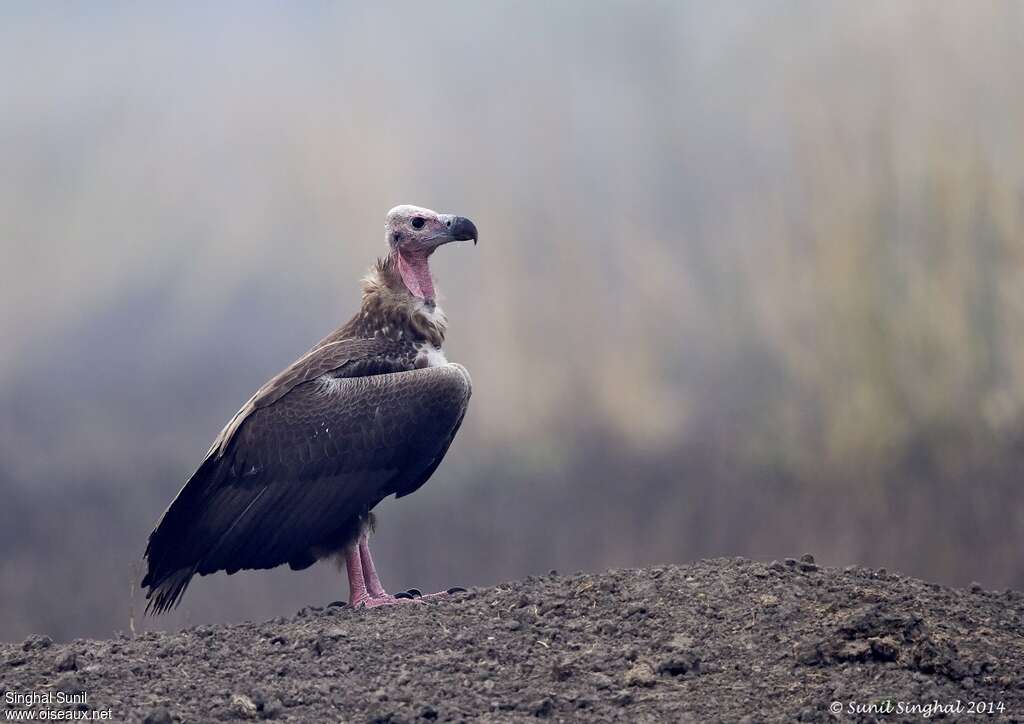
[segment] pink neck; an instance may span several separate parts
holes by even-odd
[[[434,287],[426,255],[413,254],[407,255],[400,252],[395,252],[398,269],[405,286],[415,296],[422,299],[434,299]]]

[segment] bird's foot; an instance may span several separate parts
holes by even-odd
[[[414,600],[400,596],[395,596],[388,594],[384,594],[379,596],[374,597],[368,596],[360,597],[350,603],[351,608],[373,608],[394,605],[411,602]]]
[[[446,590],[428,594],[423,594],[419,589],[413,588],[394,595],[401,599],[424,600],[436,599],[446,597],[458,593],[464,593],[467,589],[460,587],[453,587]]]
[[[396,605],[408,602],[408,601],[398,598],[389,594],[386,594],[381,596],[373,598],[369,598],[362,606],[366,608],[372,608]]]

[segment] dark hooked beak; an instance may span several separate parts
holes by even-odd
[[[460,216],[446,216],[446,224],[449,235],[453,241],[457,241],[472,240],[476,245],[478,238],[478,232],[474,223],[467,218]]]

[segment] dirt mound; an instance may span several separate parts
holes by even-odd
[[[457,595],[443,602],[424,602],[368,611],[336,607],[304,609],[294,618],[221,627],[199,626],[181,632],[56,645],[43,636],[0,646],[0,708],[110,710],[112,719],[153,722],[259,719],[383,722],[480,719],[503,722],[541,718],[568,721],[790,721],[972,719],[981,708],[1001,719],[1024,719],[1024,593],[950,589],[878,570],[820,568],[808,557],[767,564],[741,559],[699,561],[691,565],[563,576],[554,574]],[[31,703],[21,696],[34,691],[56,701]]]

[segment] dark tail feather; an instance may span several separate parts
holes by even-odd
[[[148,573],[142,584],[149,587],[146,597],[149,601],[146,608],[146,615],[159,615],[178,605],[195,572],[195,568],[185,568],[174,571],[165,577],[158,584],[152,581]]]
[[[148,588],[146,614],[158,615],[174,607],[178,604],[199,564],[190,554],[183,555],[183,543],[189,536],[189,525],[210,489],[217,484],[221,471],[219,462],[210,455],[200,466],[181,490],[161,517],[150,536],[144,555],[148,563],[148,570],[141,583],[142,588]]]

